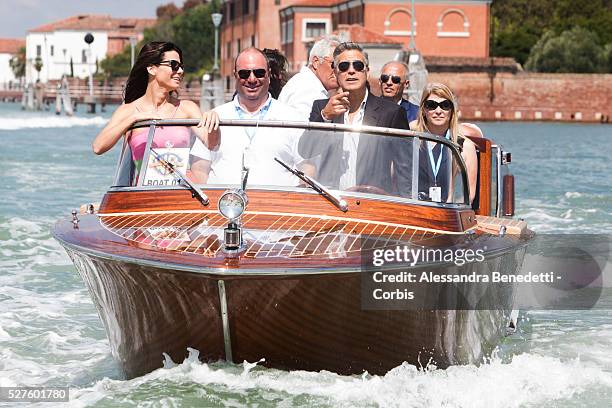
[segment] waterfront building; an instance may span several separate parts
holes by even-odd
[[[415,31],[411,31],[411,2],[404,0],[222,0],[222,11],[224,16],[221,32],[221,73],[229,90],[232,76],[233,61],[241,49],[252,45],[262,48],[278,48],[288,57],[290,71],[298,71],[307,61],[308,51],[317,38],[326,34],[336,33],[346,40],[358,41],[362,38],[376,38],[380,45],[377,55],[372,55],[371,61],[376,65],[378,58],[387,58],[392,48],[408,48],[412,37],[417,47],[424,56],[485,58],[489,56],[489,29],[491,0],[415,0]],[[342,37],[345,33],[356,34],[355,38]],[[387,46],[387,52],[382,51]]]
[[[9,87],[19,81],[19,79],[15,77],[10,65],[10,60],[18,53],[20,48],[25,46],[25,39],[4,38],[0,38],[0,83],[3,88]]]
[[[82,78],[88,77],[90,71],[95,74],[99,62],[108,56],[114,55],[121,52],[133,38],[136,42],[142,39],[144,29],[155,24],[156,19],[130,18],[114,18],[109,15],[77,15],[29,30],[26,37],[26,82],[35,82],[38,78],[42,82],[59,79],[64,75],[71,75]],[[93,43],[89,46],[84,40],[86,33],[91,33],[94,37]]]

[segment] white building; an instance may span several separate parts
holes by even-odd
[[[59,79],[64,75],[71,75],[82,78],[88,77],[90,71],[95,74],[96,68],[96,63],[107,57],[121,52],[125,46],[130,44],[130,39],[141,40],[144,29],[155,24],[156,19],[114,18],[108,15],[78,15],[38,27],[28,31],[26,38],[26,82],[35,82],[38,78],[42,82]],[[89,46],[84,39],[87,33],[91,33],[95,40]],[[36,71],[36,65],[40,65],[40,71]]]
[[[22,39],[0,39],[0,86],[6,87],[11,84],[19,81],[16,79],[10,66],[10,61],[13,56],[17,54],[20,48],[25,46],[25,41]]]

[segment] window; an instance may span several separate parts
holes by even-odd
[[[273,3],[277,6],[278,6],[282,3],[281,2],[280,0],[275,0],[275,3]]]
[[[416,30],[417,22],[415,21],[414,33],[410,30],[406,30],[406,28],[410,29],[412,26],[412,20],[410,10],[403,8],[398,8],[391,11],[387,16],[384,22],[384,30],[383,34],[387,36],[416,36]]]
[[[41,45],[37,45],[36,48],[36,56],[38,57],[42,56],[41,55],[42,48]]]
[[[440,15],[437,24],[437,37],[470,37],[469,29],[470,25],[468,20],[463,11],[459,9],[449,9]]]
[[[230,58],[232,57],[231,46],[231,41],[228,41],[226,44],[226,58]]]
[[[50,47],[50,56],[54,56],[54,47],[52,44]]]
[[[237,54],[240,53],[241,49],[241,40],[239,39],[236,40],[237,46]]]
[[[281,25],[281,44],[283,44],[287,43],[287,22],[282,22]]]
[[[306,37],[311,38],[317,38],[324,35],[326,32],[326,23],[318,23],[312,22],[306,24]]]
[[[251,38],[251,46],[255,47],[256,46],[256,42],[255,35],[252,35]]]
[[[304,19],[302,29],[302,41],[306,42],[315,40],[320,37],[328,33],[328,28],[330,21],[326,19]]]
[[[287,41],[285,42],[289,43],[293,43],[293,38],[294,22],[293,20],[289,20],[287,24],[287,36],[286,34]]]
[[[241,14],[245,15],[248,15],[249,13],[249,0],[243,0],[242,3],[242,7],[243,13]]]
[[[82,52],[82,63],[87,63],[87,50],[83,49]]]
[[[235,19],[235,6],[234,2],[230,2],[229,5],[229,20],[231,21]]]

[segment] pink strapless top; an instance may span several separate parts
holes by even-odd
[[[188,127],[176,126],[168,126],[164,127],[157,127],[155,133],[152,144],[152,148],[181,147],[190,147],[190,130]],[[134,129],[129,137],[129,144],[131,149],[132,159],[136,162],[142,161],[146,146],[149,128],[137,128],[139,129]]]

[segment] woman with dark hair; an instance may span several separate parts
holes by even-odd
[[[270,70],[270,81],[269,92],[274,99],[278,99],[278,98],[283,87],[288,81],[287,66],[287,58],[278,50],[265,48],[263,51],[267,58]]]
[[[200,123],[194,129],[197,136],[208,146],[208,137],[218,133],[218,115],[212,111],[202,114],[198,106],[192,101],[179,99],[177,91],[181,84],[184,74],[182,52],[179,47],[170,42],[150,42],[143,46],[134,65],[131,70],[125,87],[124,102],[114,113],[109,122],[92,143],[94,153],[102,154],[111,149],[135,122],[148,119],[200,119]],[[127,135],[134,162],[139,166],[144,154],[148,131],[144,129],[136,129]],[[164,131],[163,142],[178,147],[189,143],[189,129],[182,127],[166,127]]]

